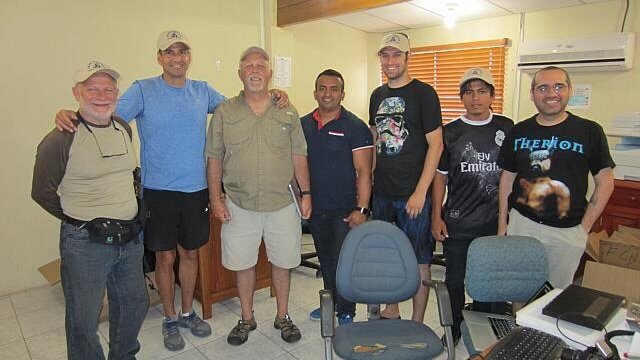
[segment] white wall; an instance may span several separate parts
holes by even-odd
[[[43,1],[35,0],[3,1],[3,18],[0,24],[0,43],[4,45],[5,53],[0,59],[2,82],[0,89],[0,110],[3,115],[3,130],[0,134],[0,159],[4,169],[0,177],[0,275],[0,295],[41,284],[45,282],[36,269],[41,265],[58,257],[58,221],[38,207],[30,198],[31,178],[35,150],[42,137],[53,127],[53,117],[58,108],[76,108],[71,89],[74,70],[90,59],[100,58],[114,66],[122,74],[121,89],[125,90],[133,80],[159,74],[161,70],[156,61],[156,38],[161,31],[172,28],[180,29],[189,36],[193,44],[193,60],[189,77],[208,81],[225,95],[234,95],[242,87],[236,73],[238,56],[243,49],[259,42],[258,0],[213,1],[193,0],[176,1],[160,0],[149,2],[130,0],[115,0],[107,2],[86,2],[70,0]],[[221,61],[221,68],[217,71],[213,64],[217,58]]]

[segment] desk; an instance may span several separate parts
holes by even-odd
[[[542,309],[564,289],[554,289],[543,296],[520,310],[516,314],[516,322],[518,325],[530,327],[556,336],[562,339],[568,346],[584,351],[586,347],[580,344],[570,341],[567,337],[580,341],[582,343],[592,346],[599,340],[604,338],[604,331],[595,330],[561,320],[559,325],[566,336],[560,334],[556,326],[556,318],[542,314]],[[620,307],[609,322],[605,325],[608,331],[619,329],[624,330],[629,330],[629,327],[625,319],[626,315],[626,309]],[[626,351],[626,348],[618,348],[622,352]]]
[[[211,216],[210,219],[210,235],[209,242],[198,250],[198,274],[194,296],[202,305],[202,318],[207,319],[212,318],[212,304],[227,299],[237,296],[235,276],[234,272],[227,270],[222,266],[221,257],[221,239],[220,237],[221,225],[220,221]],[[256,266],[256,283],[255,290],[271,286],[271,266],[267,259],[264,244],[263,242],[260,247],[258,262]]]

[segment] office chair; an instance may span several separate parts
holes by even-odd
[[[338,293],[346,299],[350,301],[368,304],[368,321],[348,323],[334,327],[335,316],[332,297],[330,290],[320,290],[321,312],[321,334],[325,341],[325,360],[333,359],[332,348],[342,359],[374,359],[378,360],[431,359],[440,354],[445,348],[437,334],[424,324],[408,320],[394,319],[380,320],[380,303],[396,303],[412,297],[420,285],[420,274],[414,251],[409,240],[402,231],[390,223],[379,221],[369,221],[355,228],[347,235],[340,254],[337,269],[336,280]],[[437,296],[440,320],[448,343],[454,343],[451,327],[453,322],[448,292],[443,282],[433,281],[421,285],[433,287]],[[454,359],[454,351],[453,347],[448,350],[448,359]]]
[[[321,270],[319,262],[313,262],[308,259],[318,258],[317,252],[313,251],[314,252],[307,252],[301,253],[301,261],[300,266],[301,266],[316,270],[315,274],[316,278],[322,278]],[[311,234],[309,226],[309,220],[301,219],[302,234]]]
[[[488,236],[476,238],[471,244],[468,250],[466,267],[465,286],[466,291],[473,300],[485,302],[513,302],[524,303],[533,296],[536,292],[548,279],[548,265],[546,253],[542,244],[534,237],[509,235],[510,236]],[[474,354],[484,349],[476,349],[473,345],[466,325],[463,320],[461,327],[462,337],[469,354]]]

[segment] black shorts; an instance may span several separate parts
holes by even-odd
[[[196,250],[208,242],[210,230],[209,215],[209,201],[207,189],[191,193],[172,191],[154,190],[145,188],[143,194],[144,207],[148,217],[144,231],[145,246],[148,251],[160,251],[175,250],[179,243],[185,250]]]

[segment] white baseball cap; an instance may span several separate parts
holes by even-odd
[[[157,48],[160,50],[165,50],[175,43],[179,42],[184,44],[187,48],[191,49],[190,42],[186,35],[176,30],[169,30],[162,32],[159,36],[157,40]]]
[[[494,78],[489,70],[485,68],[478,67],[474,67],[466,71],[462,76],[458,85],[461,86],[467,82],[473,80],[481,80],[490,85],[495,86]]]
[[[116,83],[120,75],[118,72],[104,62],[96,60],[92,60],[82,67],[75,72],[74,83],[77,84],[85,81],[95,74],[100,73],[104,73],[112,77]]]
[[[380,45],[378,49],[378,54],[386,47],[393,47],[403,52],[410,52],[410,46],[408,37],[404,34],[398,33],[391,33],[385,35],[381,40]]]
[[[269,62],[270,58],[268,54],[263,48],[256,46],[251,46],[242,52],[240,59],[241,62],[244,61],[247,56],[253,53],[257,53],[264,57],[265,60]]]

